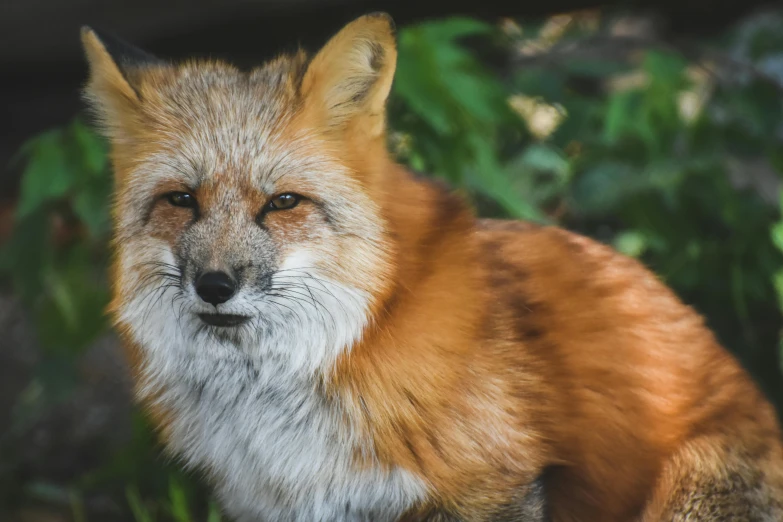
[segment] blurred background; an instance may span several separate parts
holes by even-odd
[[[780,359],[783,298],[783,221],[780,214],[783,158],[783,7],[744,1],[683,0],[678,2],[558,0],[542,3],[495,1],[465,2],[309,0],[193,0],[188,2],[67,0],[1,0],[0,5],[0,323],[0,522],[216,522],[222,518],[199,479],[162,455],[143,414],[132,406],[124,361],[103,312],[108,296],[105,272],[112,179],[104,142],[94,134],[78,92],[87,75],[78,40],[79,25],[88,24],[111,31],[163,58],[224,57],[246,68],[299,45],[314,51],[354,16],[377,10],[389,11],[398,23],[399,63],[390,106],[390,149],[410,168],[444,178],[470,195],[479,213],[557,224],[598,239],[647,264],[688,303],[703,313],[724,344],[743,362],[781,412],[783,383]]]

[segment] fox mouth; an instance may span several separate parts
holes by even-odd
[[[219,327],[231,327],[240,325],[246,322],[249,318],[248,316],[229,314],[216,314],[200,313],[198,315],[203,322],[209,325]]]

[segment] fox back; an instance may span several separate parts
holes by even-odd
[[[385,106],[394,75],[396,52],[391,21],[386,15],[369,15],[350,23],[311,58],[303,52],[282,56],[249,72],[219,61],[164,62],[114,38],[85,29],[82,36],[91,71],[87,93],[110,143],[115,176],[113,295],[110,312],[127,349],[140,401],[148,408],[168,448],[189,465],[207,472],[230,515],[241,521],[588,521],[719,520],[732,515],[744,520],[778,520],[783,514],[783,454],[775,412],[740,366],[716,341],[700,319],[640,264],[594,242],[553,227],[476,219],[465,200],[436,183],[414,176],[393,161],[387,151]]]

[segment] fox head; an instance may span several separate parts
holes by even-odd
[[[388,241],[389,232],[377,194],[389,162],[385,138],[385,106],[395,70],[396,50],[391,19],[385,15],[368,15],[350,23],[311,58],[301,52],[276,59],[248,72],[219,61],[166,62],[86,27],[81,34],[91,73],[86,92],[110,144],[115,177],[114,226],[114,295],[110,310],[122,333],[149,353],[285,358],[296,367],[314,370],[327,364],[359,338],[389,277],[392,251]]]

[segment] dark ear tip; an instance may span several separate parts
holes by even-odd
[[[365,15],[369,18],[378,18],[382,19],[388,23],[392,32],[396,32],[396,25],[391,15],[385,12],[381,11],[375,11],[377,12],[372,12]]]
[[[129,66],[141,66],[159,64],[163,62],[153,55],[129,43],[123,39],[107,31],[97,28],[85,26],[82,27],[82,35],[93,34],[100,42],[118,66],[122,67]]]

